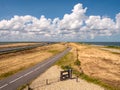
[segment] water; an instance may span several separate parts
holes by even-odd
[[[99,45],[112,46],[120,46],[120,42],[80,42],[83,43],[90,44]],[[20,42],[0,42],[0,45],[3,45],[16,43],[22,43]],[[25,43],[25,42],[24,41],[24,43]],[[26,43],[27,43],[27,42],[26,41]]]
[[[120,46],[120,42],[83,42],[81,43],[90,44],[98,45],[111,46]]]

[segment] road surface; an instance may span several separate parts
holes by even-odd
[[[46,43],[41,43],[39,44],[32,45],[24,46],[16,47],[6,48],[0,49],[0,56],[2,54],[14,52],[26,50],[34,48],[41,46],[49,45]]]
[[[18,73],[3,80],[0,80],[0,90],[15,90],[19,87],[23,85],[28,83],[33,80],[38,76],[41,74],[51,66],[58,60],[66,54],[71,50],[71,48],[67,48],[66,50],[48,59],[30,68],[26,70],[19,72]]]

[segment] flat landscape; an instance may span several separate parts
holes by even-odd
[[[0,45],[0,49],[6,48],[17,47],[25,46],[37,44],[35,43],[9,43],[11,44],[7,43],[9,44],[5,44],[1,45],[3,44]]]
[[[116,87],[119,89],[120,89],[120,53],[115,53],[111,51],[107,50],[100,49],[103,47],[92,46],[90,45],[78,44],[72,43],[70,44],[73,48],[73,51],[72,49],[73,54],[76,53],[76,49],[77,47],[78,51],[79,56],[78,57],[81,63],[81,67],[84,73],[85,74],[91,77],[92,77],[96,78],[105,83],[111,86]]]
[[[94,89],[97,90],[102,90],[104,87],[104,89],[113,90],[119,90],[120,88],[120,55],[119,53],[115,53],[111,51],[102,49],[104,47],[102,46],[96,46],[83,44],[75,43],[69,43],[68,46],[72,47],[72,49],[69,54],[64,57],[56,63],[59,67],[57,68],[62,67],[64,69],[65,66],[68,66],[74,69],[78,72],[82,72],[80,71],[82,70],[84,74],[79,77],[82,78],[88,81],[99,85],[103,87],[103,88],[100,89],[98,86],[97,89],[93,86]],[[55,89],[50,89],[53,90],[60,90],[60,88],[64,87],[65,89],[66,90],[74,90],[66,86],[70,86],[73,88],[74,87],[76,90],[80,90],[82,88],[82,90],[88,90],[92,90],[92,87],[90,88],[85,89],[87,88],[85,86],[83,89],[81,85],[77,83],[73,80],[69,80],[64,82],[59,82],[51,84],[47,86],[41,87],[39,86],[41,81],[51,78],[52,78],[53,73],[54,73],[55,76],[53,78],[57,78],[57,76],[59,76],[60,72],[58,74],[57,70],[52,70],[51,72],[47,72],[45,73],[50,73],[46,75],[49,75],[44,77],[46,74],[44,74],[39,77],[32,83],[31,87],[37,87],[38,85],[38,88],[34,90],[46,90],[47,88],[51,88],[55,87]],[[73,63],[75,62],[77,58],[76,53],[76,48],[78,51],[78,58],[81,64],[80,66],[77,66]],[[70,83],[73,83],[73,82],[75,83],[70,85]],[[88,84],[85,81],[86,85]],[[80,74],[76,74],[74,75],[78,75]],[[115,49],[118,50],[120,49]],[[71,86],[73,85],[73,87]],[[91,86],[93,85],[89,85]],[[111,49],[112,51],[112,48]],[[68,84],[69,82],[69,85]]]
[[[33,81],[31,85],[29,86],[34,90],[103,90],[105,89],[97,85],[90,83],[86,82],[85,80],[79,79],[77,83],[76,80],[77,79],[71,79],[64,81],[57,81],[59,80],[60,72],[61,71],[63,71],[61,68],[56,65],[54,66],[53,66],[50,68],[44,73],[39,77]],[[46,81],[44,80],[48,79],[49,83],[48,85],[45,85]],[[26,88],[23,90],[27,90],[27,86]],[[75,77],[74,75],[73,77]]]
[[[72,49],[70,52],[58,61],[49,69],[47,71],[31,82],[30,86],[31,88],[35,88],[35,90],[46,90],[49,88],[50,90],[62,90],[60,89],[64,88],[64,90],[74,90],[72,89],[78,90],[82,89],[83,90],[107,90],[105,89],[112,90],[119,90],[120,88],[120,56],[119,49],[112,48],[108,48],[104,46],[97,46],[84,44],[76,43],[56,43],[58,44],[53,44],[45,46],[38,47],[30,50],[27,50],[14,53],[4,54],[0,56],[0,71],[1,69],[0,75],[0,79],[3,79],[16,73],[20,71],[28,68],[33,66],[42,61],[63,51],[67,47],[71,47]],[[73,70],[74,77],[78,76],[79,78],[79,82],[76,82],[76,79],[63,81],[59,81],[60,73],[61,70],[67,69],[68,68],[72,68]],[[46,85],[41,87],[40,84],[41,81],[45,81],[47,79],[55,79],[55,81],[49,85]],[[79,60],[80,64],[81,65],[76,65],[75,63],[77,59]],[[88,87],[90,88],[86,88],[86,84]],[[115,50],[117,51],[115,54]],[[27,88],[26,86],[25,90]]]
[[[120,90],[120,0],[0,0],[0,90]]]
[[[65,48],[66,47],[62,44],[54,44],[52,45],[44,46],[35,48],[30,50],[21,51],[19,52],[6,54],[0,55],[0,79],[2,79],[14,74],[15,74],[15,73],[28,68],[48,58],[64,50]],[[16,44],[15,46],[17,46]]]

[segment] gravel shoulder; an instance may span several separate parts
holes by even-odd
[[[71,79],[64,81],[57,81],[59,80],[60,72],[62,69],[56,65],[54,66],[53,66],[50,68],[44,73],[37,78],[31,83],[30,87],[34,90],[103,90],[105,89],[97,85],[90,83],[87,82],[87,81],[80,79],[79,79],[77,83],[76,80],[77,79]],[[47,85],[42,85],[40,84],[46,83],[46,79],[48,79],[48,83],[50,84]],[[27,86],[26,88],[23,90],[27,90]]]

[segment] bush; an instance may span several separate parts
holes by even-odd
[[[61,68],[65,70],[72,69],[71,65],[64,65],[66,66],[61,66]]]
[[[78,60],[77,59],[74,63],[75,65],[80,66],[81,64],[82,63]]]

